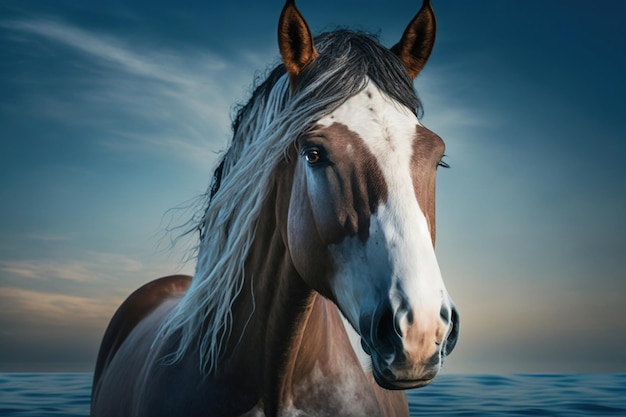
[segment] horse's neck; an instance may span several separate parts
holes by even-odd
[[[270,411],[270,415],[275,414],[280,401],[287,359],[292,342],[301,329],[305,319],[311,312],[312,302],[315,298],[313,291],[302,281],[293,265],[285,243],[288,206],[288,197],[290,193],[292,175],[288,172],[283,172],[275,188],[267,198],[265,206],[261,212],[255,235],[255,239],[245,263],[245,281],[241,292],[233,304],[233,327],[226,351],[231,353],[220,366],[221,370],[219,374],[228,379],[229,375],[243,376],[247,384],[256,386],[257,394],[264,404],[265,409]],[[285,164],[284,169],[290,168]]]
[[[309,288],[299,276],[292,262],[285,242],[288,201],[276,197],[289,195],[291,181],[279,182],[276,190],[270,195],[257,229],[255,241],[245,265],[246,277],[244,288],[233,306],[233,331],[228,351],[233,353],[225,362],[227,373],[245,378],[248,388],[255,390],[266,415],[279,415],[284,408],[298,410],[319,410],[320,405],[326,407],[331,415],[349,404],[350,410],[344,410],[340,415],[388,415],[381,408],[381,399],[387,402],[387,397],[373,381],[371,375],[363,371],[345,330],[340,314],[334,304]],[[398,393],[393,400],[406,403],[403,394]],[[287,174],[282,178],[292,178]]]

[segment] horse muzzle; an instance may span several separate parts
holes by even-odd
[[[359,324],[363,349],[372,358],[372,373],[377,383],[385,389],[400,390],[422,387],[431,382],[438,373],[445,357],[450,354],[455,347],[459,332],[459,313],[451,301],[449,306],[442,306],[438,314],[424,314],[420,318],[412,311],[400,309],[394,313],[390,307],[378,308],[374,313],[361,316]]]

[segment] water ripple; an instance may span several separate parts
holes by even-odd
[[[547,375],[522,374],[518,375],[442,375],[429,386],[408,392],[411,416],[435,415],[440,416],[480,416],[485,417],[525,415],[562,417],[595,416],[626,416],[626,374],[584,375]]]
[[[626,374],[578,375],[525,375],[441,375],[429,386],[408,392],[411,416],[472,417],[528,416],[565,417],[611,416],[626,416]],[[0,374],[0,417],[88,417],[92,374],[78,374]]]

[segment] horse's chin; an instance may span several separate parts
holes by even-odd
[[[431,379],[405,380],[390,381],[381,378],[374,372],[374,377],[378,385],[383,388],[389,390],[404,390],[420,388],[425,386],[429,384],[433,379],[432,377]]]
[[[438,369],[432,369],[426,372],[409,377],[396,377],[394,371],[384,364],[384,361],[377,360],[372,356],[372,373],[377,384],[381,387],[388,390],[405,390],[419,388],[423,387],[432,382],[438,373]]]

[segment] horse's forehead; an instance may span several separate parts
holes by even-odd
[[[318,125],[330,129],[338,125],[344,126],[358,138],[375,158],[381,170],[386,171],[396,171],[395,177],[399,171],[410,172],[414,161],[410,157],[415,153],[416,139],[425,137],[421,133],[429,131],[420,124],[415,114],[403,105],[394,101],[380,91],[375,84],[370,82],[363,91],[350,98],[344,103],[331,113],[318,121]],[[384,176],[389,179],[389,175]]]
[[[340,123],[347,126],[350,130],[354,132],[375,152],[395,149],[400,142],[406,143],[408,138],[414,138],[416,126],[421,126],[415,114],[401,104],[394,101],[382,93],[373,83],[369,82],[365,89],[349,99],[330,114],[321,119],[318,123],[323,126],[329,126],[335,123]]]

